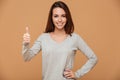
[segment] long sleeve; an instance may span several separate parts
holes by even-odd
[[[97,62],[97,58],[93,51],[92,50],[86,43],[78,34],[77,37],[77,47],[88,59],[88,61],[79,69],[75,72],[75,77],[78,79],[79,78],[88,72],[94,67]]]
[[[29,44],[27,43],[23,43],[22,52],[23,57],[25,61],[29,61],[30,60],[37,54],[38,54],[41,49],[41,42],[40,38],[41,40],[40,36],[34,43],[32,47],[30,48],[29,49]]]

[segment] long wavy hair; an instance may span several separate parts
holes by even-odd
[[[63,9],[65,11],[66,15],[67,22],[66,23],[64,27],[66,33],[72,35],[70,34],[74,32],[74,26],[71,15],[70,11],[68,7],[65,3],[61,1],[58,1],[54,3],[51,7],[49,12],[48,19],[45,31],[45,33],[54,32],[55,28],[54,24],[53,23],[52,17],[53,13],[53,9],[58,7]]]

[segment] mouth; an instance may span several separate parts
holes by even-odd
[[[58,26],[63,26],[65,24],[63,23],[57,23]]]

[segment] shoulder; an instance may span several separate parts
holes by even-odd
[[[83,39],[80,34],[76,33],[73,33],[71,34],[73,39],[76,41],[78,41],[83,40]]]
[[[75,33],[70,34],[72,35],[72,37],[78,38],[76,37],[81,37],[79,34],[74,32]]]
[[[38,38],[40,40],[48,38],[49,34],[50,33],[41,33]]]

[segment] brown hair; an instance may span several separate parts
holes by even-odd
[[[59,7],[63,9],[65,11],[67,20],[66,24],[64,28],[65,28],[65,31],[66,33],[72,35],[70,34],[74,32],[74,25],[72,19],[71,14],[69,10],[69,9],[65,3],[61,1],[58,1],[56,2],[52,5],[50,9],[47,23],[45,31],[45,33],[53,32],[55,28],[55,27],[52,20],[53,10],[54,8]]]

